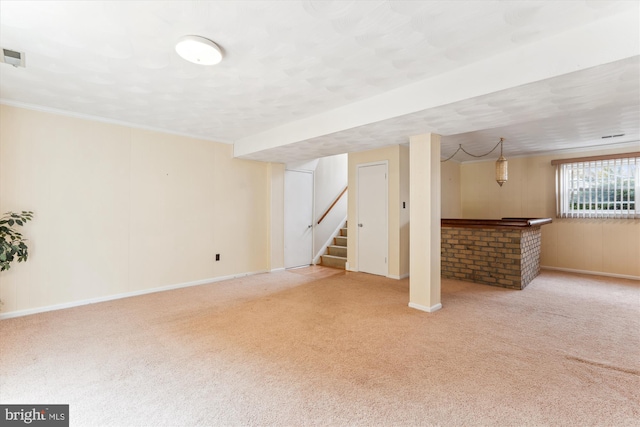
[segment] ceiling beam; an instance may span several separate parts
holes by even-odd
[[[640,37],[637,17],[632,14],[618,14],[559,34],[485,59],[455,70],[317,115],[288,123],[272,129],[240,139],[234,143],[234,156],[239,157],[264,150],[294,143],[395,117],[417,112],[555,77],[593,67],[640,55]],[[430,130],[425,122],[425,131]]]

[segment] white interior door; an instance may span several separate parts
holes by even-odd
[[[358,271],[385,276],[388,276],[388,238],[387,205],[388,192],[387,177],[387,164],[379,164],[358,166],[357,200],[358,260]]]
[[[310,265],[312,263],[313,231],[313,172],[286,170],[284,182],[285,186],[284,193],[284,260],[285,268],[290,268]]]

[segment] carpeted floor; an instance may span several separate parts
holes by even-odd
[[[286,426],[324,425],[409,426],[519,426],[528,425],[589,426],[640,426],[640,282],[545,271],[522,292],[443,279],[443,310],[430,314],[408,308],[408,280],[397,281],[371,275],[314,267],[256,276],[13,319],[0,321],[0,403],[69,403],[72,425],[149,426],[243,425]]]

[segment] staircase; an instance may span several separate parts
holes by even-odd
[[[329,267],[344,269],[347,259],[347,224],[345,223],[344,227],[340,229],[339,234],[334,237],[334,244],[327,247],[327,254],[321,256],[321,265]]]

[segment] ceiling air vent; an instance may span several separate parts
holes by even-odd
[[[618,134],[602,136],[601,138],[604,139],[610,138],[614,138],[621,137],[625,135],[623,132],[622,134]]]
[[[10,49],[2,48],[2,52],[1,61],[7,64],[13,65],[15,67],[25,67],[25,53],[23,52],[15,51]]]

